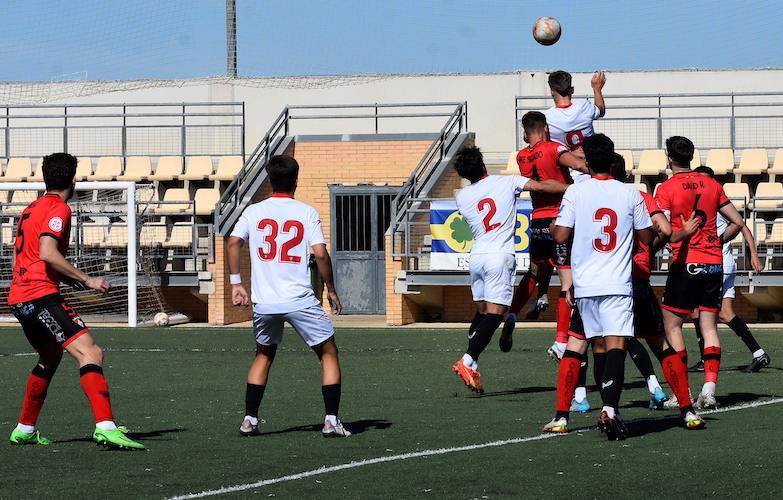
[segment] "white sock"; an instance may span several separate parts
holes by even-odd
[[[606,412],[607,414],[610,418],[614,418],[615,416],[615,409],[611,407],[607,406],[602,407],[602,411]]]
[[[244,420],[250,421],[251,425],[256,426],[258,425],[258,418],[247,415],[244,418]]]
[[[765,351],[761,348],[752,353],[753,358],[757,358],[765,354]]]
[[[656,389],[660,388],[660,384],[657,379],[656,375],[651,375],[647,380],[647,384],[650,394],[654,394],[656,390]]]
[[[705,382],[703,386],[702,393],[703,394],[710,394],[714,395],[715,393],[716,387],[716,383],[714,382]]]
[[[36,428],[37,427],[25,424],[19,423],[17,425],[17,429],[24,433],[29,434],[33,434],[31,433],[35,432]]]
[[[567,344],[562,342],[555,342],[555,343],[559,349],[563,352],[565,351],[566,347]]]
[[[574,394],[574,398],[577,402],[581,402],[585,400],[586,398],[586,388],[584,387],[577,387]]]
[[[335,415],[326,415],[325,418],[324,422],[326,423],[327,422],[331,424],[332,426],[336,426],[337,424],[337,416]]]
[[[465,353],[462,358],[463,365],[469,368],[476,369],[472,367],[476,364],[476,361],[469,354]]]
[[[109,421],[104,421],[96,423],[96,427],[102,430],[113,430],[117,428],[117,427],[114,422],[115,421],[107,420]]]
[[[516,322],[517,318],[516,314],[514,313],[508,313],[505,318],[505,320],[511,320],[514,322]]]

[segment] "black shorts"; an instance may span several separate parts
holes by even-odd
[[[71,342],[83,334],[88,332],[88,328],[74,310],[65,303],[59,293],[55,293],[30,301],[11,306],[12,312],[20,323],[30,344],[37,349],[53,342],[64,348]]]
[[[719,312],[721,307],[723,279],[723,264],[692,264],[673,264],[670,268],[667,278],[666,286],[663,298],[663,307],[675,313],[686,314],[690,313],[697,308],[701,310],[712,312]]]
[[[530,254],[531,261],[536,263],[549,262],[555,267],[570,268],[570,258],[572,238],[564,244],[557,244],[550,232],[550,225],[556,218],[540,218],[538,219],[532,219],[530,225],[531,231]]]
[[[664,334],[663,321],[661,309],[650,283],[646,280],[633,280],[633,287],[634,315],[634,336],[638,338],[649,338],[658,337]],[[569,335],[582,340],[586,339],[582,321],[578,308],[574,308],[572,313],[571,320],[569,327]]]

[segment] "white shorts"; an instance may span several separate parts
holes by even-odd
[[[513,294],[513,285],[516,268],[516,259],[513,254],[503,253],[493,253],[489,254],[471,254],[469,267],[471,282],[471,290],[474,301],[484,301],[507,306],[511,305]]]
[[[597,337],[616,336],[633,337],[634,333],[633,297],[622,295],[609,295],[605,296],[587,297],[577,299],[577,306],[583,321],[585,337],[589,339]]]
[[[303,309],[283,314],[265,314],[253,313],[253,319],[254,335],[258,344],[266,346],[281,344],[284,325],[286,321],[292,326],[303,340],[311,347],[321,344],[334,335],[333,324],[321,305],[314,305]]]
[[[735,283],[736,273],[729,274],[723,274],[723,298],[735,298]]]

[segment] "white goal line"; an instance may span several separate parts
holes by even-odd
[[[260,481],[199,492],[171,497],[167,500],[183,500],[208,497],[249,490],[279,483],[297,480],[338,471],[382,463],[475,450],[543,440],[574,435],[594,430],[594,427],[565,434],[543,434],[456,447],[432,449],[362,460],[331,466],[326,466],[298,473]],[[741,410],[776,404],[783,403],[783,398],[776,398],[768,400],[751,402],[700,412],[701,415]]]

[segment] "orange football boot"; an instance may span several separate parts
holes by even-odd
[[[462,379],[468,388],[477,393],[481,394],[485,393],[483,387],[480,381],[480,373],[478,370],[474,370],[466,366],[460,358],[452,367],[452,371]]]

